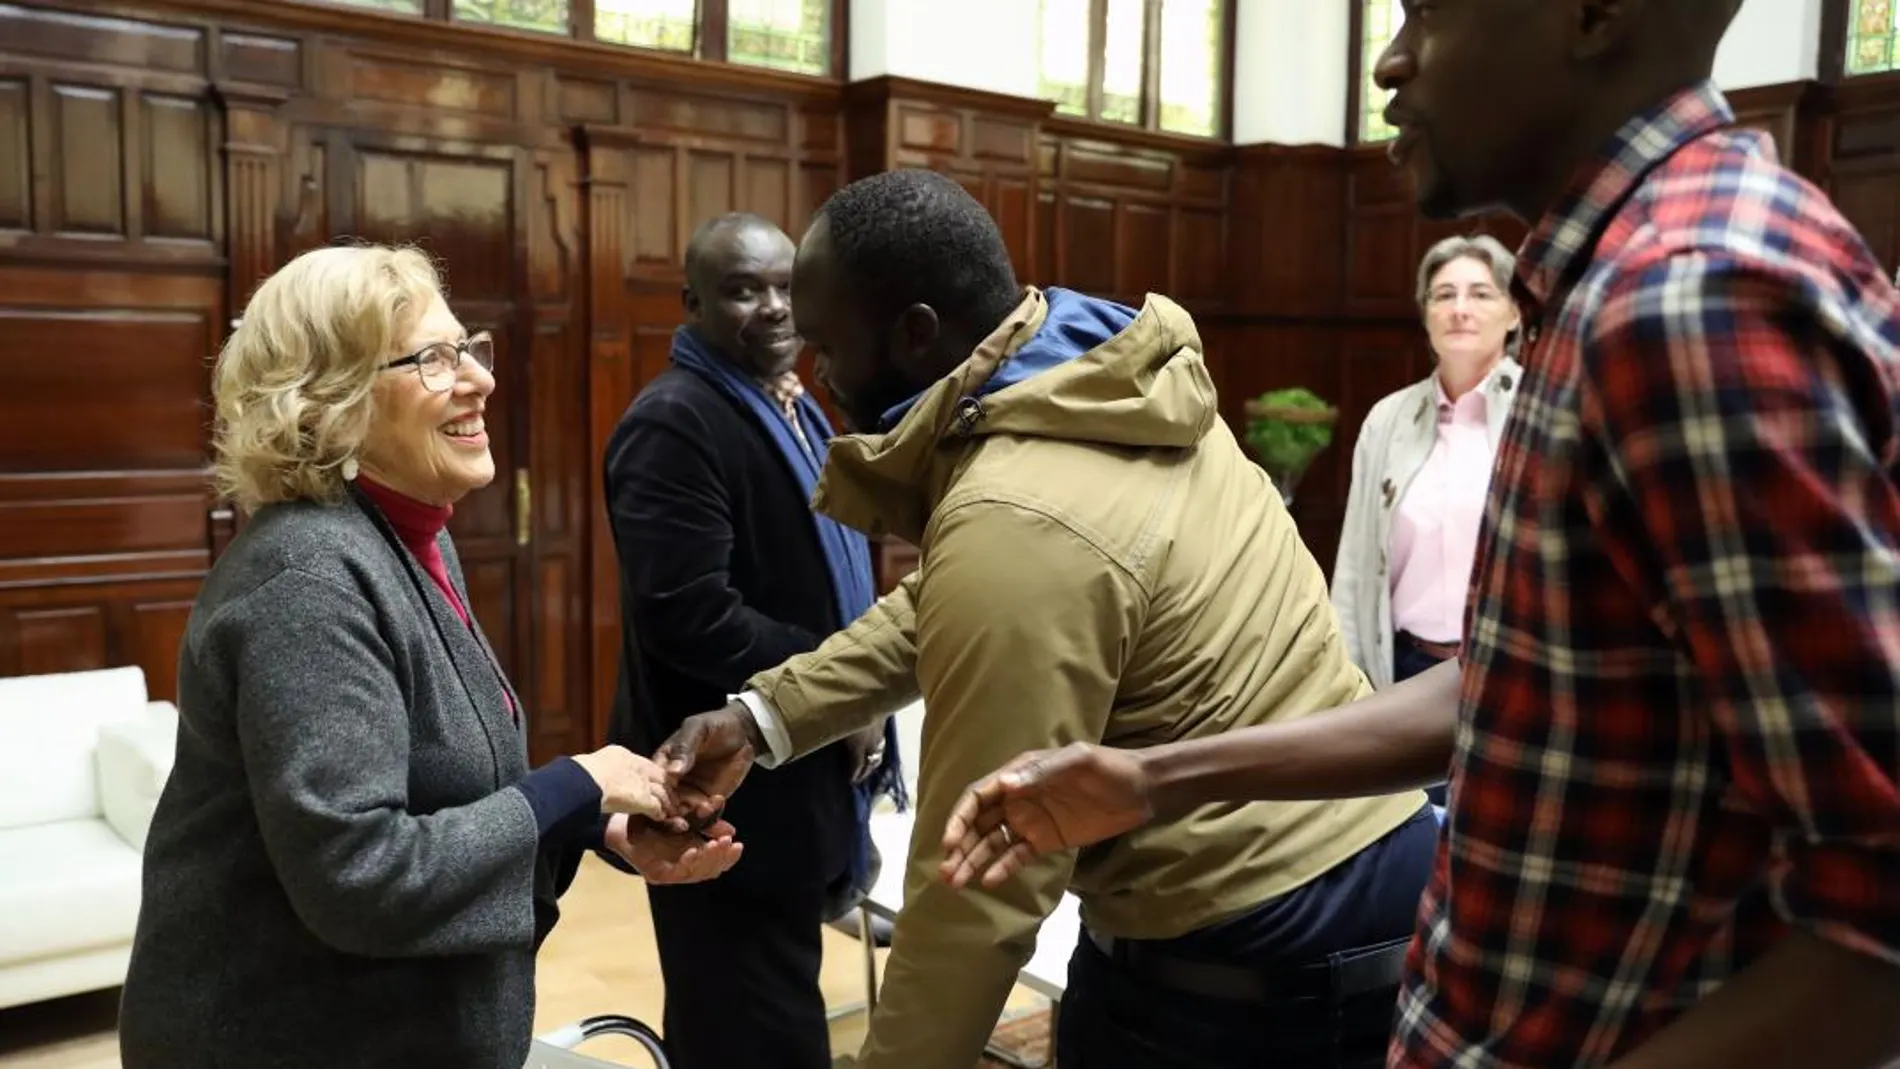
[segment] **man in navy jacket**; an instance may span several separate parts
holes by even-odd
[[[788,298],[794,248],[782,230],[756,215],[732,214],[709,220],[693,235],[685,258],[684,323],[674,337],[670,366],[646,386],[621,417],[604,456],[605,487],[621,574],[622,650],[611,737],[636,752],[651,752],[689,714],[721,706],[753,674],[810,649],[869,607],[876,592],[864,536],[813,513],[808,501],[834,431],[793,370],[801,347]],[[726,812],[745,844],[744,857],[721,879],[689,887],[648,888],[666,990],[664,1038],[676,1069],[727,1069],[738,1066],[826,1069],[831,1065],[824,1003],[818,984],[822,923],[849,910],[875,874],[865,822],[874,792],[899,789],[888,723],[782,769],[757,772]]]

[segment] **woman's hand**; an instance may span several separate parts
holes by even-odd
[[[607,847],[633,867],[650,884],[682,884],[711,880],[729,870],[741,857],[744,846],[733,839],[735,829],[727,822],[717,821],[703,831],[704,840],[698,834],[676,832],[624,815],[615,815],[609,821],[604,840]]]
[[[660,821],[673,817],[675,807],[672,792],[666,781],[666,775],[659,765],[618,745],[610,745],[591,753],[572,758],[593,778],[602,793],[602,810],[609,813],[634,815]]]

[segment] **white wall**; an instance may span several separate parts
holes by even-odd
[[[1351,0],[1237,0],[1234,138],[1237,143],[1345,144]],[[1027,97],[1037,95],[1036,0],[851,0],[850,79],[862,80],[888,74]],[[1746,0],[1716,57],[1716,81],[1725,90],[1787,82],[1816,76],[1823,0]]]
[[[857,81],[889,75],[1027,97],[1037,96],[1039,57],[1035,0],[850,0],[850,80]]]
[[[1718,52],[1715,65],[1715,80],[1723,90],[1783,83],[1816,77],[1818,68],[1822,0],[1745,0]]]
[[[1350,23],[1348,0],[1238,0],[1236,19],[1236,59],[1233,130],[1236,143],[1324,144],[1337,146],[1345,144]]]

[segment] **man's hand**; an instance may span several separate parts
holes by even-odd
[[[845,744],[851,757],[852,785],[860,784],[873,775],[882,764],[885,756],[886,733],[884,720],[876,725],[846,737]]]
[[[644,821],[630,820],[625,814],[611,817],[604,838],[605,845],[634,868],[649,884],[679,884],[700,882],[718,877],[731,868],[742,857],[743,845],[733,840],[734,827],[722,821],[715,822],[700,834],[672,832]]]
[[[655,759],[673,787],[684,817],[694,828],[704,828],[722,809],[726,799],[739,786],[764,743],[752,715],[744,705],[736,701],[719,710],[691,716],[657,749]]]
[[[1037,856],[1098,843],[1141,826],[1153,817],[1147,773],[1138,757],[1129,751],[1076,742],[1060,750],[1030,751],[968,788],[955,807],[944,832],[941,876],[953,886],[962,887],[980,875],[984,887],[997,887]]]

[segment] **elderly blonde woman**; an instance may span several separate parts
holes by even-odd
[[[1453,655],[1461,638],[1465,597],[1496,450],[1522,371],[1508,353],[1520,318],[1509,293],[1515,257],[1492,237],[1447,238],[1429,249],[1418,270],[1416,296],[1437,366],[1429,377],[1379,400],[1365,419],[1354,450],[1351,486],[1332,584],[1332,597],[1350,655],[1377,688],[1404,680]]]
[[[473,618],[453,545],[443,528],[456,501],[494,478],[483,413],[494,386],[492,340],[466,331],[446,305],[432,263],[415,250],[343,246],[305,253],[260,286],[215,368],[216,470],[221,485],[253,518],[206,578],[180,652],[178,753],[146,844],[143,902],[121,1008],[121,1054],[128,1069],[166,1066],[387,1067],[427,1065],[521,1069],[532,1035],[535,953],[584,849],[597,847],[656,882],[708,879],[733,864],[740,850],[724,825],[705,839],[675,833],[663,776],[650,762],[616,746],[528,770],[521,703]]]

